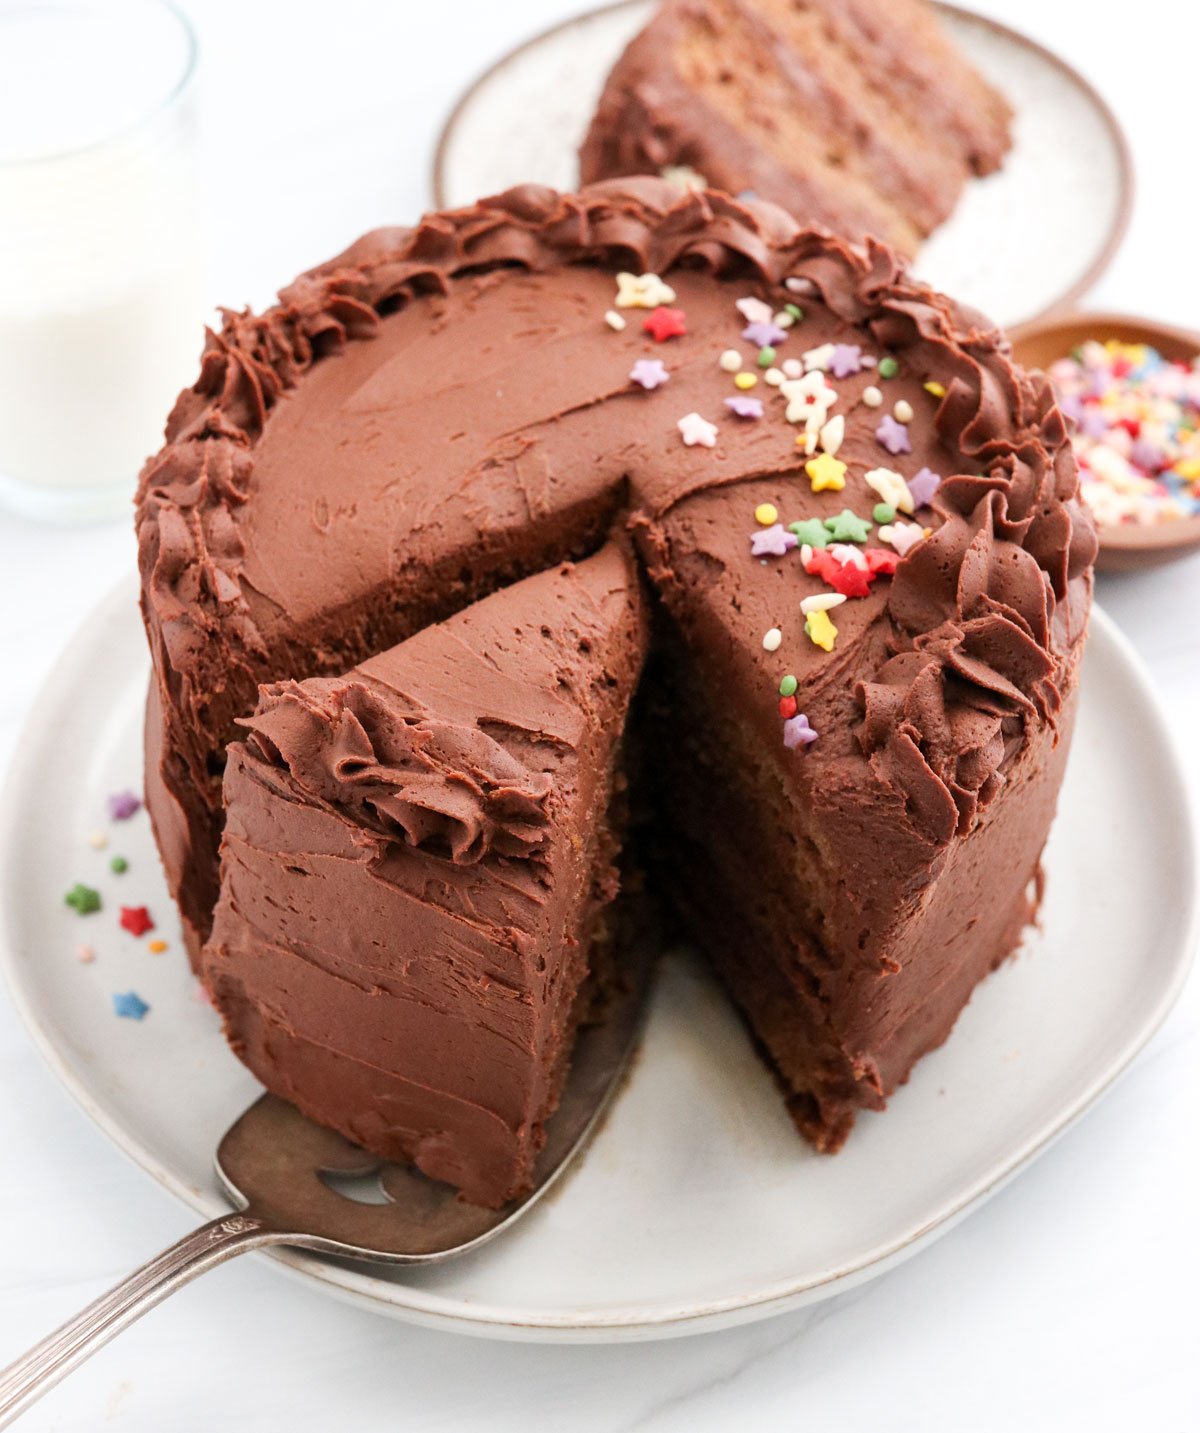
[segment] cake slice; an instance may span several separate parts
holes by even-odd
[[[365,1148],[455,1185],[473,1202],[497,1207],[526,1188],[566,1071],[575,1027],[588,1008],[590,968],[610,968],[624,807],[623,730],[648,641],[644,602],[630,554],[612,543],[595,557],[521,581],[353,669],[347,676],[268,685],[227,761],[220,897],[201,967],[234,1049],[268,1088]]]
[[[1011,110],[1002,95],[986,83],[945,35],[926,0],[667,0],[630,44],[609,77],[579,158],[583,183],[687,165],[710,187],[736,194],[748,190],[785,208],[802,222],[817,222],[856,240],[873,233],[909,254],[952,212],[967,178],[995,171],[1010,145]]]

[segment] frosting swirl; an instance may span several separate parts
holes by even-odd
[[[256,714],[239,723],[248,730],[247,745],[267,762],[288,772],[309,797],[351,811],[357,824],[384,837],[462,865],[473,865],[490,854],[523,860],[537,858],[548,846],[550,776],[528,770],[482,730],[442,719],[413,705],[406,711],[393,697],[386,703],[363,681],[318,680],[306,683],[286,682],[267,687]]]

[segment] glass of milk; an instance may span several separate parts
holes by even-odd
[[[139,468],[161,443],[164,421],[178,392],[196,377],[205,316],[203,259],[197,208],[191,83],[196,59],[195,37],[186,19],[165,0],[0,0],[0,502],[27,515],[68,520],[109,515],[129,508]]]

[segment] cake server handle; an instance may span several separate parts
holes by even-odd
[[[221,1216],[195,1230],[132,1273],[0,1373],[0,1429],[8,1426],[60,1379],[155,1305],[203,1272],[246,1250],[296,1239],[269,1225],[251,1211]]]

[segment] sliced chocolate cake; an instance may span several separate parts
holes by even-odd
[[[941,28],[926,0],[665,0],[644,30],[632,41],[611,73],[579,157],[583,183],[680,167],[702,176],[696,182],[736,194],[747,190],[782,206],[802,222],[822,224],[856,240],[873,233],[909,255],[952,212],[967,178],[996,170],[1010,145],[1008,103],[970,65]]]
[[[270,1075],[285,1021],[315,1062],[323,1005],[307,982],[352,971],[355,1001],[377,970],[457,978],[428,912],[392,920],[410,887],[377,877],[386,844],[450,904],[495,870],[499,848],[464,866],[446,826],[363,806],[358,772],[334,783],[278,738],[280,723],[364,726],[346,691],[391,686],[404,699],[380,729],[398,741],[418,699],[432,712],[446,696],[388,675],[410,636],[457,611],[468,628],[505,604],[519,579],[601,548],[615,516],[629,527],[658,609],[639,704],[648,759],[636,798],[657,812],[647,870],[707,951],[780,1078],[800,1128],[820,1149],[837,1149],[861,1108],[879,1108],[922,1053],[943,1039],[974,986],[1019,940],[1065,760],[1090,600],[1095,533],[1079,502],[1072,451],[1046,381],[1013,367],[1005,339],[981,318],[911,279],[889,249],[801,228],[776,208],[635,178],[567,196],[529,187],[368,238],[294,284],[266,315],[229,314],[171,420],[168,445],[143,475],[139,507],[143,605],[155,664],[147,727],[147,796],[167,871],[197,955],[218,897],[217,839],[229,809],[224,895],[204,968],[251,1062]],[[403,1107],[398,1078],[447,1092],[435,1052],[419,1044],[378,1057],[403,997],[375,1005],[377,1023],[346,1019],[318,1056],[355,1073],[320,1102],[303,1095],[292,1063],[291,1097],[374,1148],[406,1151],[464,1185],[473,1160],[507,1172],[472,1197],[491,1197],[520,1167],[552,1089],[532,1076],[557,1057],[522,1045],[527,1078],[448,1154]],[[322,928],[319,954],[301,951],[304,923],[321,922],[322,883],[270,857],[262,824],[269,810],[280,815],[272,840],[307,872],[325,829],[363,854],[362,868],[335,867],[382,903],[340,933]],[[549,624],[526,671],[536,689],[554,651],[578,674],[581,655]],[[471,992],[477,1018],[497,1030],[515,996],[496,980]],[[642,649],[629,643],[607,723],[614,745]],[[269,683],[334,680],[268,689],[221,787],[227,747]],[[368,763],[394,769],[401,751],[372,743]],[[498,1049],[481,1058],[478,1079],[505,1075]],[[538,862],[505,850],[502,859],[528,877]],[[426,749],[450,767],[457,748]]]
[[[521,581],[355,668],[346,677],[267,686],[225,768],[221,895],[201,968],[235,1049],[267,1087],[361,1145],[456,1185],[473,1201],[496,1206],[526,1188],[547,1116],[557,1102],[590,969],[613,967],[617,865],[626,805],[621,735],[648,641],[645,604],[631,557],[612,544],[594,558]]]

